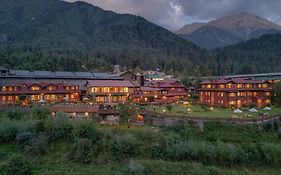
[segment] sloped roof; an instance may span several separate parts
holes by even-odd
[[[87,83],[88,86],[93,87],[134,87],[134,86],[130,81],[124,80],[89,80]]]
[[[147,91],[145,92],[152,91],[157,91],[164,90],[160,88],[148,87],[140,87],[141,92],[142,91]]]
[[[186,88],[186,86],[184,85],[179,81],[175,79],[166,79],[168,80],[158,81],[153,81],[153,85],[154,83],[153,87],[164,88]]]
[[[126,73],[130,73],[135,75],[133,72],[129,71],[125,71],[121,72],[111,75],[113,76],[117,77],[115,76],[119,77],[125,74]]]
[[[267,81],[255,80],[253,80],[249,78],[219,78],[221,79],[209,80],[204,81],[201,83],[199,84],[225,84],[233,82],[234,83],[241,84],[239,83],[244,84],[254,84],[263,83]]]

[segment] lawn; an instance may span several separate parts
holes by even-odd
[[[173,104],[172,106],[172,110],[168,111],[167,107],[164,105],[151,105],[146,107],[146,109],[150,111],[154,111],[160,114],[164,114],[173,116],[178,117],[184,117],[188,116],[193,117],[197,117],[216,118],[243,118],[254,119],[258,119],[262,118],[262,115],[255,113],[249,112],[247,108],[242,109],[244,113],[240,114],[235,114],[232,109],[229,108],[207,107],[202,106],[198,105],[191,105]],[[279,108],[273,107],[271,111],[263,111],[263,108],[257,108],[257,110],[261,111],[266,112],[270,115],[274,115],[281,114],[281,108]],[[188,112],[188,109],[190,109],[190,112]]]

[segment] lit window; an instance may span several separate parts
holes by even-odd
[[[6,101],[6,96],[2,96],[2,101]]]
[[[40,87],[38,86],[32,86],[31,89],[33,91],[39,91],[40,89]]]
[[[227,83],[227,88],[232,88],[232,84],[230,82],[228,85]]]
[[[8,101],[12,101],[13,100],[12,96],[8,96]]]
[[[210,83],[208,86],[207,84],[207,88],[211,88],[211,87]]]
[[[222,83],[219,87],[222,89],[226,88],[225,87],[224,83],[223,85]]]
[[[235,93],[229,93],[230,98],[231,97],[235,97]]]
[[[263,89],[264,88],[268,88],[268,84],[264,83],[266,84],[262,84]]]
[[[1,89],[1,91],[6,91],[6,87],[4,85]]]
[[[47,90],[49,91],[53,91],[57,89],[56,88],[55,86],[48,86]]]

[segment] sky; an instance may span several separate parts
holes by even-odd
[[[175,31],[179,29],[186,24],[190,24],[196,22],[206,22],[217,18],[236,13],[243,12],[250,13],[264,18],[281,25],[281,0],[82,0],[87,2],[100,7],[106,10],[110,10],[119,13],[127,13],[141,16],[154,23],[163,27],[167,28],[168,30]],[[67,0],[72,2],[78,0]]]

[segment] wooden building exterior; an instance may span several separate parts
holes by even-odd
[[[157,104],[174,103],[180,101],[182,101],[187,100],[188,96],[187,88],[180,82],[177,80],[172,79],[168,80],[158,81],[153,81],[151,85],[147,87],[141,87],[136,90],[134,94],[134,100],[136,103],[147,104]]]
[[[224,78],[226,79],[208,80],[201,83],[201,87],[199,90],[199,103],[205,105],[214,106],[229,107],[233,106],[234,107],[245,107],[254,104],[259,107],[267,106],[266,105],[271,103],[271,97],[272,85],[269,81],[252,80],[248,78]]]
[[[96,103],[119,103],[128,101],[131,97],[131,96],[134,92],[135,87],[130,81],[124,80],[89,80],[86,85],[88,95],[91,100]]]
[[[40,100],[44,100],[46,102],[76,102],[80,101],[80,96],[81,96],[79,88],[77,85],[56,84],[52,83],[40,82],[42,83],[28,83],[22,82],[24,83],[9,84],[1,85],[0,88],[0,105],[17,104],[22,103],[27,104],[40,101]],[[20,96],[26,97],[22,100]]]

